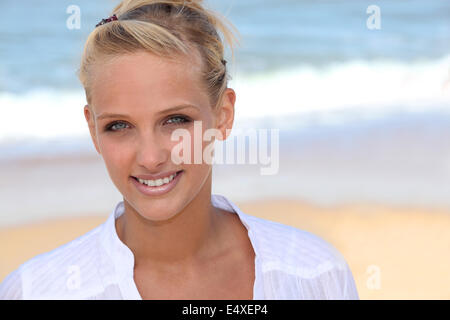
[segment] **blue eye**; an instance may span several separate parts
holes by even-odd
[[[120,121],[116,121],[111,123],[106,126],[105,130],[108,131],[114,132],[121,131],[128,128],[130,126],[125,122]],[[180,125],[191,122],[190,119],[184,116],[174,116],[169,118],[164,122],[170,125]]]
[[[166,123],[171,124],[175,124],[175,125],[189,122],[191,121],[187,118],[183,116],[176,116],[169,118],[166,122]]]
[[[109,124],[106,129],[108,131],[119,131],[125,129],[128,125],[126,123],[122,122],[114,122],[110,124]]]

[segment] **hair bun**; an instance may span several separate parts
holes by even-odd
[[[201,60],[201,68],[202,80],[209,93],[211,105],[216,105],[227,86],[227,80],[231,78],[228,73],[224,56],[224,43],[228,44],[234,58],[233,46],[238,40],[234,35],[239,33],[228,20],[218,12],[202,5],[203,0],[122,0],[114,9],[110,17],[101,21],[98,25],[103,27],[95,29],[89,36],[84,49],[79,73],[79,78],[85,89],[88,103],[91,102],[93,65],[103,62],[110,57],[141,51],[149,52],[162,57],[174,57],[182,54],[193,55],[193,47]]]
[[[122,0],[114,9],[112,13],[119,16],[125,13],[136,9],[144,6],[151,5],[164,4],[178,6],[185,6],[197,9],[203,9],[203,0]]]

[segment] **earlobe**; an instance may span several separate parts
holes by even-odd
[[[86,104],[84,107],[84,115],[87,122],[89,125],[90,117],[91,117],[90,115],[91,111],[90,113],[90,109],[89,105]]]
[[[98,153],[101,154],[97,144],[97,140],[95,128],[95,123],[93,117],[93,113],[89,105],[85,105],[84,110],[85,119],[86,119],[89,129],[90,134],[95,148]]]
[[[92,128],[96,127],[93,119],[93,114],[89,105],[85,105],[84,110],[84,115],[87,123],[92,134]]]
[[[223,140],[227,139],[231,131],[233,125],[234,119],[234,108],[236,97],[235,91],[231,88],[227,88],[223,96],[221,105],[219,111],[219,122],[217,127],[222,133]]]
[[[88,124],[92,124],[93,120],[92,115],[93,117],[93,113],[91,108],[87,103],[84,107],[84,114],[85,118],[88,123]]]

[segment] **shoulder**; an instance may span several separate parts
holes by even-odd
[[[246,215],[246,219],[250,224],[251,233],[253,234],[257,246],[267,263],[275,264],[280,263],[288,268],[301,266],[306,267],[323,269],[327,265],[332,264],[337,267],[343,262],[343,257],[330,243],[313,233],[288,225],[253,216]]]
[[[8,275],[0,284],[0,300],[19,300],[23,299],[23,295],[21,275],[21,267]]]
[[[301,298],[338,299],[358,299],[358,296],[352,273],[344,257],[333,245],[316,234],[291,226],[253,216],[246,215],[246,220],[250,225],[252,236],[260,256],[261,271],[266,277],[271,279],[269,287],[275,282],[284,283],[284,290],[294,284],[298,285],[297,290],[290,290],[297,292],[301,291]]]
[[[257,255],[266,268],[282,268],[285,270],[297,270],[301,268],[310,272],[317,273],[331,267],[340,267],[344,261],[339,252],[329,243],[320,237],[310,232],[277,222],[261,218],[241,211],[239,207],[225,197],[220,195],[212,195],[213,204],[223,209],[236,212],[248,230],[248,233]]]
[[[26,299],[65,298],[76,297],[77,291],[81,286],[81,281],[87,281],[82,276],[90,275],[89,278],[94,279],[96,272],[95,262],[99,259],[99,234],[104,225],[100,225],[92,230],[77,238],[51,251],[36,256],[22,264],[20,267],[8,275],[0,285],[0,299]]]

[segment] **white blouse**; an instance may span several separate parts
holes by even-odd
[[[6,277],[0,285],[0,299],[141,299],[133,278],[134,266],[134,257],[132,252],[119,238],[116,232],[115,221],[125,210],[122,200],[116,206],[106,222],[76,239],[49,252],[37,256],[27,261]],[[233,203],[223,196],[213,194],[211,198],[213,206],[238,214],[239,218],[248,231],[248,235],[255,252],[255,276],[253,292],[253,300],[271,299],[359,299],[352,273],[342,255],[331,245],[316,235],[293,227],[245,214]]]

